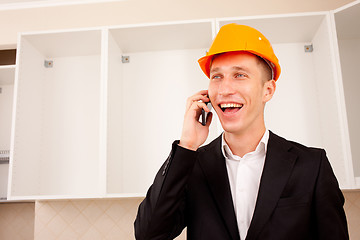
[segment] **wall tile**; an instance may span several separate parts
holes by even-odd
[[[0,240],[34,240],[34,203],[0,203]]]
[[[360,191],[344,191],[345,202],[345,206],[344,207],[347,217],[350,239],[352,240],[356,240],[360,239]]]
[[[90,240],[98,240],[102,239],[107,240],[117,239],[126,240],[134,240],[134,234],[133,223],[136,216],[138,206],[143,198],[131,198],[129,199],[111,199],[81,200],[37,201],[35,207],[36,214],[35,219],[35,240],[67,240],[71,239]],[[185,239],[185,232],[176,239],[179,240]]]

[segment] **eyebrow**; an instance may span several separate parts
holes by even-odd
[[[248,68],[239,66],[234,66],[230,68],[233,70],[240,71],[242,71],[249,72]],[[222,67],[214,67],[216,68],[212,68],[210,71],[210,73],[219,72],[221,68]]]

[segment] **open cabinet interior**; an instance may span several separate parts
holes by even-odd
[[[198,58],[202,57],[212,41],[213,33],[213,25],[211,21],[142,26],[128,26],[109,29],[108,96],[108,123],[107,194],[127,194],[143,196],[153,180],[157,171],[158,171],[170,152],[172,142],[180,138],[186,101],[188,97],[203,89],[207,89],[208,81],[197,63]],[[209,141],[219,134],[215,122]]]
[[[279,60],[282,71],[277,83],[277,88],[273,99],[268,102],[265,111],[265,122],[270,130],[288,139],[310,146],[325,148],[338,180],[342,185],[346,185],[347,179],[344,164],[344,150],[341,143],[341,129],[339,119],[339,110],[336,97],[336,76],[334,71],[332,45],[330,26],[330,16],[326,13],[319,13],[306,15],[259,18],[226,19],[219,22],[219,26],[232,22],[248,25],[254,27],[263,33],[270,41]]]
[[[18,73],[16,95],[16,111],[14,139],[14,151],[13,156],[11,197],[16,198],[53,195],[64,196],[91,196],[99,192],[99,125],[100,117],[101,61],[101,31],[97,30],[88,31],[49,33],[23,35],[20,42],[18,60]]]
[[[12,118],[13,96],[14,89],[15,69],[15,65],[5,65],[0,67],[0,134],[0,196],[0,200],[7,200],[8,175],[9,165],[10,151],[11,129]]]
[[[356,181],[357,188],[360,188],[360,125],[359,127],[360,119],[360,109],[359,105],[360,101],[360,95],[357,90],[360,89],[360,66],[359,62],[360,50],[360,30],[359,26],[360,18],[360,3],[358,2],[357,4],[335,12],[335,20],[338,42],[340,58],[342,76],[345,100],[348,125],[352,160],[353,170]]]

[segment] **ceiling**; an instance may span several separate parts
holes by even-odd
[[[110,2],[121,1],[125,1],[123,0],[0,0],[0,10],[15,9],[27,8],[44,7],[54,6],[65,5],[84,4],[91,3]]]

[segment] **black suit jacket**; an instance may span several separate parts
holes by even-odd
[[[247,235],[246,240],[308,240],[312,239],[331,240],[339,240],[348,239],[347,223],[343,207],[344,199],[327,158],[324,150],[306,147],[294,142],[288,141],[270,132],[265,162],[259,188],[258,197],[253,216]],[[231,194],[225,161],[221,149],[221,136],[211,143],[195,152],[179,147],[175,141],[170,155],[158,173],[144,200],[140,205],[135,223],[135,235],[137,240],[164,239],[172,239],[181,233],[184,227],[187,227],[187,239],[192,240],[240,240]]]

